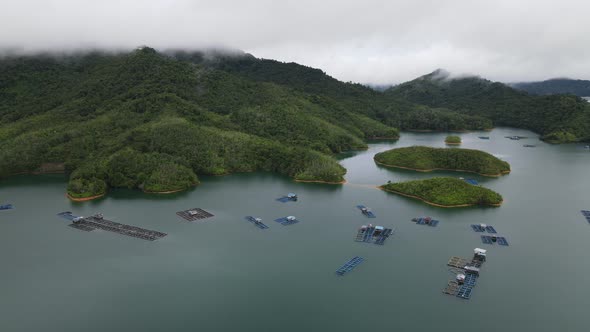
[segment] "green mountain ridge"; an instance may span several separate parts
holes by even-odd
[[[590,140],[590,105],[581,98],[571,95],[534,96],[514,89],[506,85],[476,77],[450,78],[439,71],[435,72],[386,90],[385,94],[434,108],[438,107],[447,109],[460,114],[483,117],[492,121],[495,126],[508,126],[528,129],[541,134],[542,139],[550,142],[561,143]]]
[[[144,47],[131,52],[115,53],[94,52],[64,55],[5,56],[0,59],[0,151],[0,178],[14,174],[39,170],[46,163],[63,164],[70,177],[69,195],[79,199],[102,194],[110,187],[140,188],[146,191],[171,191],[184,189],[198,183],[198,174],[226,174],[236,172],[265,171],[277,172],[301,181],[341,182],[346,171],[331,155],[344,151],[367,148],[366,140],[374,138],[395,138],[400,135],[396,128],[447,131],[488,129],[495,125],[509,125],[531,129],[554,141],[575,141],[588,138],[588,107],[573,96],[533,97],[498,83],[464,78],[449,81],[437,73],[380,92],[359,84],[341,82],[316,69],[296,64],[262,59],[241,52],[159,51]]]
[[[525,91],[531,94],[541,95],[562,94],[572,94],[581,97],[586,97],[590,96],[590,80],[586,80],[562,78],[556,78],[537,82],[525,82],[511,83],[510,86],[519,90]]]

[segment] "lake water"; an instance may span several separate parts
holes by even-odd
[[[20,176],[0,181],[0,203],[14,203],[15,210],[0,211],[0,331],[283,331],[454,331],[474,328],[479,331],[587,331],[586,313],[590,304],[590,260],[590,226],[578,211],[590,208],[590,152],[577,145],[551,145],[538,141],[536,134],[518,129],[500,128],[488,133],[462,133],[463,147],[487,151],[511,163],[513,173],[499,178],[486,178],[458,173],[422,173],[385,169],[374,164],[373,154],[392,148],[412,145],[443,146],[444,134],[405,133],[398,142],[376,142],[366,151],[343,155],[341,162],[348,170],[348,184],[341,186],[297,183],[278,175],[261,173],[202,178],[202,184],[192,191],[166,196],[149,195],[129,190],[114,190],[104,199],[79,204],[66,200],[64,176]],[[503,195],[506,200],[501,208],[443,209],[374,189],[385,182],[430,177],[437,175],[468,176]],[[55,213],[68,210],[83,216],[102,212],[107,219],[169,233],[166,238],[151,242],[101,231],[87,233],[70,228]],[[471,257],[474,247],[488,248],[488,260],[469,301],[440,293],[453,276],[446,265],[450,256]],[[382,246],[353,242],[358,226],[370,222],[396,228],[396,233]],[[475,223],[491,224],[510,241],[510,247],[485,246],[468,225]],[[176,211],[200,206],[216,215],[202,222],[188,223],[175,215]],[[365,261],[345,277],[335,276],[334,271],[353,256],[364,256]],[[428,214],[442,221],[437,228],[415,225],[410,218]],[[245,215],[259,215],[270,228],[262,231],[243,219]],[[274,199],[288,192],[299,193],[299,202],[281,204]],[[302,222],[283,227],[272,219],[293,214]],[[364,204],[372,208],[378,218],[368,220],[354,206]],[[507,134],[531,137],[520,141],[506,140]],[[536,148],[524,148],[522,144],[536,144]],[[490,140],[477,139],[480,135],[490,136]]]

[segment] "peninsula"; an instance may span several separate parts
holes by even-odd
[[[485,206],[500,206],[504,200],[501,195],[489,189],[479,186],[475,186],[458,179],[450,177],[439,177],[429,179],[395,183],[389,183],[378,187],[385,191],[417,199],[434,206],[443,207],[465,207],[478,205]]]
[[[376,154],[374,157],[375,162],[382,166],[408,169],[425,172],[437,170],[444,170],[476,173],[485,176],[496,177],[510,172],[510,166],[507,162],[503,161],[484,151],[470,149],[448,148],[436,148],[420,146],[407,147],[394,149]]]

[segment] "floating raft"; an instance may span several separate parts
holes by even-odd
[[[68,226],[84,231],[91,231],[98,229],[112,232],[133,237],[151,241],[161,238],[167,235],[166,233],[159,232],[138,227],[117,223],[109,220],[103,219],[102,215],[98,214],[90,217],[82,217],[74,215],[68,211],[57,214],[61,217],[72,222],[74,222]]]
[[[214,215],[202,209],[198,208],[194,208],[188,210],[176,212],[177,215],[183,218],[188,221],[194,221],[209,218],[214,216]]]
[[[474,288],[464,285],[462,286],[461,286],[457,292],[456,296],[463,299],[468,299],[471,297],[472,289]]]
[[[472,224],[471,227],[475,232],[486,232],[495,234],[497,233],[494,227],[493,226],[485,225],[487,226]]]
[[[431,218],[432,217],[416,217],[418,218],[413,218],[412,221],[415,222],[420,225],[427,225],[432,227],[436,227],[438,225],[439,221]]]
[[[491,138],[488,136],[480,136],[477,138],[481,139],[485,139],[488,140]]]
[[[363,225],[358,231],[354,241],[361,242],[373,243],[379,245],[383,245],[386,239],[393,234],[393,229],[385,228],[381,226],[371,226],[373,225],[365,226]]]
[[[443,293],[454,296],[457,295],[459,288],[460,287],[456,281],[449,281],[447,285],[443,290]]]
[[[268,226],[263,223],[262,223],[260,218],[256,218],[252,216],[246,216],[245,219],[251,222],[259,228],[261,229],[265,229],[269,228]]]
[[[276,199],[278,201],[284,203],[292,201],[296,201],[298,200],[298,196],[294,193],[290,193],[286,195]]]
[[[465,179],[465,183],[466,182],[472,185],[479,185],[478,181],[477,181],[473,179]]]
[[[495,237],[496,239],[496,241],[492,240],[494,239],[494,237],[485,235],[482,235],[481,238],[483,243],[486,244],[494,244],[494,242],[500,245],[507,246],[509,246],[509,244],[505,237]]]
[[[364,215],[369,218],[376,218],[375,214],[369,209],[366,206],[362,205],[357,205],[357,208],[360,209],[363,214]]]
[[[536,147],[536,145],[529,144],[525,144],[525,145],[522,146],[524,147]]]
[[[7,204],[5,205],[0,205],[0,210],[5,210],[14,209],[14,206],[11,204]]]
[[[447,264],[449,266],[462,269],[466,266],[467,266],[468,262],[466,259],[454,256],[450,258]]]
[[[283,225],[284,226],[290,225],[300,222],[295,217],[291,216],[286,216],[288,217],[284,217],[273,220]]]
[[[336,274],[340,275],[341,276],[351,271],[365,259],[362,258],[357,256],[353,258],[352,258],[337,270],[336,269]]]
[[[585,210],[581,210],[582,215],[583,215],[586,219],[590,224],[590,211]]]
[[[458,257],[454,256],[449,259],[447,265],[457,269],[450,270],[454,273],[459,272],[455,280],[448,281],[448,282],[442,293],[458,297],[464,299],[470,299],[473,289],[476,285],[480,270],[479,269],[486,260],[486,251],[477,247],[474,251],[474,255],[471,261]]]

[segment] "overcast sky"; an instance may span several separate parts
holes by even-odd
[[[484,0],[433,0],[389,1],[303,0],[290,1],[252,0],[235,1],[219,0],[202,1],[176,0],[0,0],[0,48],[24,51],[77,49],[84,48],[131,48],[145,44],[159,49],[176,48],[228,47],[240,49],[259,57],[295,62],[322,69],[339,80],[382,84],[402,82],[443,67],[455,74],[477,74],[487,78],[504,82],[564,77],[590,79],[590,0]]]

